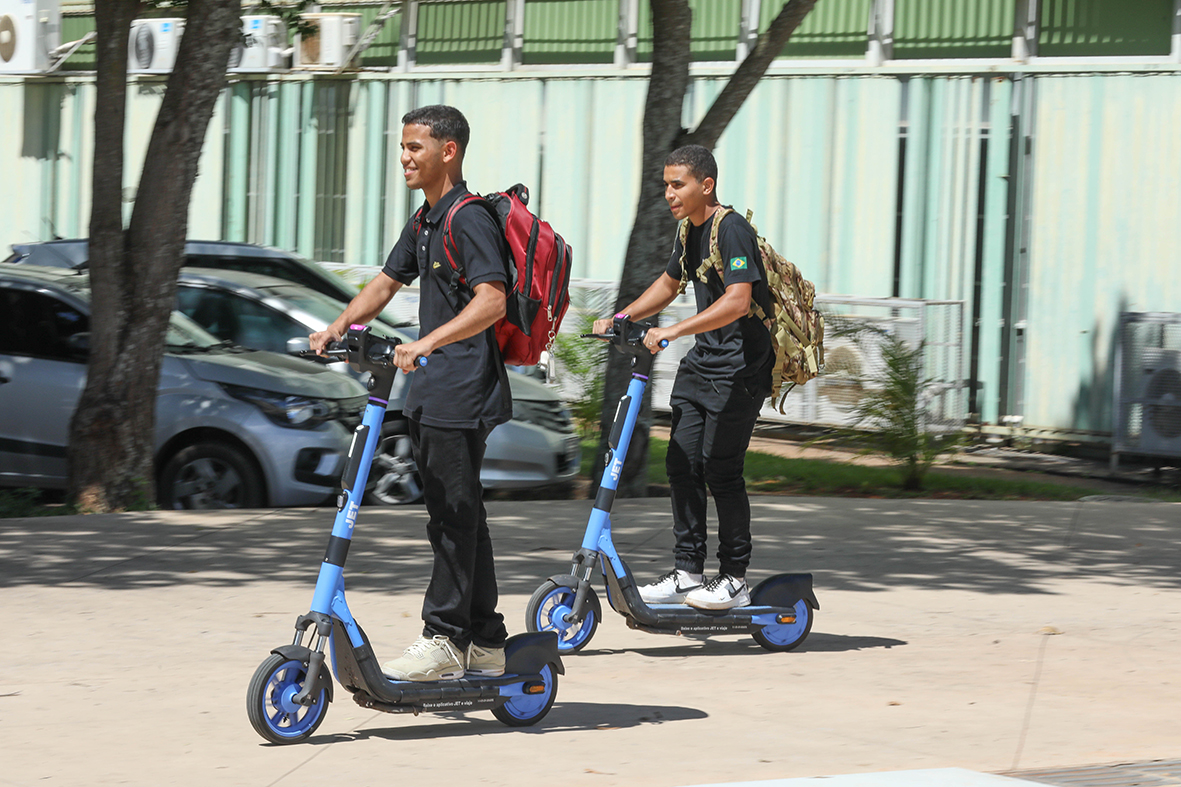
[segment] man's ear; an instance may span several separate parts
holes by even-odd
[[[703,193],[708,196],[712,195],[715,189],[716,183],[714,179],[707,176],[702,182],[703,189]]]
[[[443,146],[443,162],[450,162],[458,157],[459,153],[459,149],[457,143],[453,140],[447,140]]]

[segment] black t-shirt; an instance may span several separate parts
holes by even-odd
[[[488,211],[478,204],[469,204],[457,211],[452,220],[451,233],[467,282],[452,290],[452,267],[445,252],[442,224],[452,204],[469,193],[462,180],[433,206],[425,205],[421,223],[416,232],[413,219],[407,224],[385,263],[383,272],[404,285],[419,279],[419,329],[424,336],[456,317],[472,299],[475,285],[498,281],[508,286],[505,239]],[[427,426],[447,428],[491,428],[512,419],[512,405],[510,389],[493,326],[469,338],[440,347],[430,355],[428,366],[416,369],[402,413]]]
[[[752,283],[752,296],[769,317],[772,313],[765,272],[754,228],[735,211],[722,218],[718,234],[718,245],[724,268],[724,280],[715,267],[710,266],[705,283],[697,279],[697,271],[703,259],[709,258],[712,216],[701,226],[690,226],[686,244],[688,251],[685,262],[699,312],[703,311],[723,296],[726,288],[734,283]],[[681,368],[697,374],[704,379],[724,379],[745,378],[757,375],[765,377],[766,389],[770,391],[770,377],[773,360],[769,330],[756,317],[744,316],[730,324],[696,335],[694,346],[681,362]],[[678,234],[666,273],[679,281],[682,276],[682,248]]]

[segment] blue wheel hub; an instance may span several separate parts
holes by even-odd
[[[285,737],[300,737],[315,725],[320,716],[325,712],[327,703],[326,690],[321,690],[315,704],[308,706],[301,705],[295,702],[295,696],[300,692],[307,677],[304,665],[298,661],[292,660],[284,663],[271,674],[264,696],[264,711],[268,726],[278,735]]]
[[[575,594],[570,588],[558,587],[549,593],[539,606],[536,624],[539,631],[555,631],[558,635],[560,650],[568,650],[580,646],[594,630],[594,611],[589,609],[583,621],[575,623],[569,619],[573,612],[572,604]]]
[[[765,626],[761,631],[763,636],[773,644],[781,646],[792,644],[805,634],[810,614],[809,604],[801,598],[794,606],[796,614],[796,619],[794,623],[786,624],[774,624]]]

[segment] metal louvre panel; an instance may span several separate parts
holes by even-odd
[[[418,62],[423,64],[438,63],[493,63],[500,60],[504,33],[506,6],[504,0],[474,0],[467,2],[427,3],[419,7],[417,55]]]
[[[529,0],[525,5],[525,30],[522,60],[527,64],[544,63],[612,63],[616,44],[619,9],[618,0]]]
[[[822,1],[817,3],[785,46],[782,53],[786,57],[816,57],[833,58],[864,57],[867,48],[866,31],[873,0],[843,0],[839,2]],[[760,2],[760,16],[759,31],[764,33],[783,7],[783,2]]]
[[[1015,15],[1015,0],[895,0],[894,25],[894,57],[901,58],[972,57],[1006,57],[1010,55]]]

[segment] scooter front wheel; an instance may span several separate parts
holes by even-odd
[[[786,652],[794,649],[809,635],[814,619],[814,613],[808,601],[800,598],[795,604],[796,619],[794,623],[774,624],[766,626],[757,631],[753,632],[752,636],[759,645],[772,652]]]
[[[534,593],[528,603],[526,611],[526,629],[531,632],[554,631],[558,636],[558,650],[563,653],[576,652],[585,646],[593,637],[602,614],[600,603],[593,588],[588,588],[586,614],[580,622],[571,622],[568,618],[572,613],[579,580],[573,576],[548,578]]]
[[[272,654],[258,666],[247,690],[247,713],[252,726],[263,738],[273,743],[285,744],[303,741],[312,735],[324,719],[329,701],[327,686],[323,684],[314,704],[307,707],[294,702],[294,698],[302,689],[307,677],[307,663]],[[326,672],[321,673],[322,679],[330,679]]]
[[[504,724],[516,727],[531,726],[547,715],[553,704],[556,697],[558,677],[551,664],[547,664],[540,672],[544,687],[541,692],[534,694],[521,694],[512,696],[503,705],[493,709],[493,715]]]

